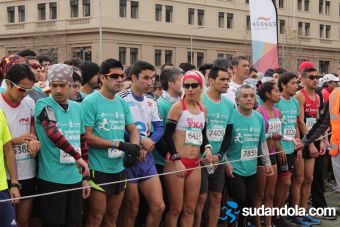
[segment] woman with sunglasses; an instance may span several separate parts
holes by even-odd
[[[205,124],[206,118],[206,112],[201,103],[201,96],[204,89],[204,83],[203,76],[197,71],[189,71],[183,77],[182,83],[184,90],[183,98],[175,104],[171,109],[168,115],[168,120],[164,135],[169,151],[166,158],[166,162],[164,172],[170,172],[177,171],[177,173],[165,175],[164,177],[169,199],[169,209],[165,219],[165,226],[169,227],[173,226],[177,226],[178,219],[180,215],[180,226],[193,226],[194,213],[200,190],[201,176],[201,171],[198,167],[200,166],[200,154],[203,153],[205,163],[211,163],[211,147],[208,143]]]

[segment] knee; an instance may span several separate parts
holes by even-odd
[[[256,198],[256,201],[263,201],[264,197],[265,197],[264,192],[264,191],[257,190],[255,198]]]
[[[195,205],[197,204],[192,204],[194,205],[187,205],[183,207],[183,211],[182,211],[184,215],[193,215],[195,211]]]
[[[301,173],[301,175],[298,175],[294,176],[294,184],[296,184],[301,185],[304,181],[304,177]]]
[[[207,198],[207,194],[205,192],[204,194],[200,194],[198,198],[197,205],[196,204],[197,208],[203,208],[203,207],[205,203]]]
[[[118,217],[118,210],[112,210],[114,211],[107,212],[105,215],[105,219],[110,221],[111,223],[115,223]]]
[[[290,177],[288,178],[287,176],[287,179],[283,180],[281,183],[283,187],[288,188],[289,188],[292,182],[291,181]]]
[[[265,200],[268,201],[273,201],[274,197],[274,191],[270,191],[272,192],[267,192],[265,196]]]
[[[304,177],[304,184],[309,185],[311,185],[313,181],[313,175],[308,175]]]
[[[210,203],[215,204],[213,205],[220,204],[222,198],[222,194],[220,193],[219,193],[214,192],[213,194],[212,192],[209,196]]]
[[[161,215],[164,211],[165,209],[165,205],[163,201],[161,202],[160,202],[156,204],[152,204],[150,207],[151,214],[152,213],[156,213]]]
[[[181,213],[182,212],[182,208],[180,207],[171,207],[170,205],[168,212],[171,216],[178,217],[179,217],[179,216]]]
[[[101,223],[103,219],[104,215],[104,211],[97,209],[96,210],[92,210],[90,213],[88,220],[88,222],[93,223]]]
[[[126,204],[126,208],[128,212],[129,216],[136,217],[138,213],[139,209],[139,203],[131,201],[127,201]]]

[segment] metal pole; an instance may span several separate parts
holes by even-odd
[[[99,64],[103,63],[102,62],[102,49],[103,51],[102,46],[102,0],[99,0]]]
[[[193,47],[192,32],[192,28],[190,28],[190,63],[193,64]]]

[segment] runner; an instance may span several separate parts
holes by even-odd
[[[98,79],[99,67],[96,63],[87,61],[85,61],[79,65],[79,68],[81,71],[82,76],[83,80],[81,89],[80,94],[83,99],[84,97],[85,99],[86,95],[90,94],[95,90],[99,88],[98,83]]]
[[[267,144],[266,142],[265,123],[261,114],[253,110],[255,103],[255,90],[249,85],[242,85],[235,92],[237,107],[233,112],[232,118],[233,126],[231,143],[227,151],[227,157],[229,161],[235,161],[231,163],[227,163],[227,184],[230,195],[238,205],[238,209],[240,210],[244,207],[252,207],[253,205],[256,185],[257,173],[257,156],[262,154],[261,161],[265,167],[265,172],[267,176],[272,176],[274,173],[269,156]],[[247,227],[247,217],[242,216],[242,213],[238,215],[237,220],[238,226]]]
[[[282,117],[281,121],[282,123],[282,136],[294,139],[299,138],[299,132],[297,124],[297,118],[299,115],[299,105],[297,100],[293,97],[296,93],[298,88],[297,81],[297,75],[292,73],[285,73],[278,79],[278,86],[281,96],[279,103],[274,105],[281,111]],[[291,179],[294,168],[295,159],[299,162],[302,158],[302,150],[298,150],[295,158],[294,151],[294,142],[281,139],[280,143],[283,149],[283,152],[277,155],[278,167],[278,177],[275,192],[274,203],[274,207],[278,207],[280,208],[284,206],[286,201],[291,183]],[[298,187],[292,187],[291,199],[294,201],[299,198],[301,183]],[[273,218],[273,223],[282,226],[290,226],[280,217]]]
[[[316,69],[312,68],[304,68],[301,73],[301,81],[304,87],[298,92],[295,97],[299,103],[299,112],[298,123],[301,134],[301,137],[307,134],[308,132],[316,122],[319,117],[319,108],[320,102],[319,97],[314,91],[318,84],[317,75]],[[297,161],[295,164],[295,169],[298,168],[297,173],[304,173],[301,189],[300,207],[305,208],[307,211],[308,205],[308,200],[310,195],[313,178],[315,159],[320,155],[324,155],[325,149],[323,143],[316,142],[314,146],[313,142],[308,148],[303,149],[302,154],[304,161]],[[303,217],[297,217],[293,220],[296,224],[303,225],[320,224],[320,220],[313,218],[309,216]],[[299,168],[303,168],[303,170],[299,170]],[[292,204],[293,206],[299,204]]]
[[[230,118],[234,109],[233,103],[221,95],[221,94],[226,92],[228,88],[229,76],[226,68],[219,68],[215,66],[210,70],[208,77],[210,85],[204,94],[203,98],[203,102],[207,110],[207,135],[209,143],[212,145],[212,161],[215,165],[224,160],[223,158],[231,139],[232,123]],[[207,215],[206,226],[217,226],[221,206],[222,192],[224,188],[225,176],[225,165],[219,165],[215,167],[215,171],[209,173],[207,168],[203,168],[201,171],[201,187],[198,202],[196,206],[195,219],[195,226],[201,226],[201,221],[202,211],[209,194],[209,206],[207,209]]]
[[[88,181],[84,178],[82,181],[82,177],[89,177],[89,170],[86,162],[87,158],[87,145],[85,139],[85,132],[83,122],[83,113],[80,104],[68,99],[70,86],[73,82],[72,75],[72,67],[64,64],[56,64],[50,67],[48,74],[48,78],[51,89],[51,97],[41,99],[36,103],[35,114],[35,126],[38,137],[41,143],[41,148],[38,158],[39,167],[37,184],[39,193],[45,193],[62,190],[77,188],[83,186],[89,186]],[[40,199],[40,205],[39,209],[41,218],[44,226],[80,224],[82,220],[82,197],[87,198],[90,193],[90,188],[86,188],[82,190],[78,190],[55,194],[44,197]],[[81,175],[79,168],[83,169]]]
[[[16,64],[8,71],[6,81],[7,89],[0,97],[0,107],[4,112],[9,123],[8,125],[12,136],[12,143],[16,158],[19,183],[21,184],[20,192],[21,196],[27,196],[35,194],[36,183],[35,179],[36,175],[36,162],[35,157],[40,148],[40,143],[37,139],[35,133],[33,120],[35,104],[33,100],[27,96],[27,91],[33,89],[34,81],[34,75],[26,64]],[[28,226],[32,210],[33,199],[23,199],[16,207],[16,220],[18,225],[23,227]],[[7,174],[8,182],[10,186],[10,176]]]
[[[95,91],[86,97],[82,103],[83,110],[85,114],[85,119],[84,121],[86,133],[86,137],[89,147],[89,167],[91,170],[91,177],[90,184],[93,188],[89,200],[90,206],[90,210],[86,226],[116,226],[118,212],[123,199],[126,182],[101,186],[97,184],[126,180],[124,165],[129,164],[123,162],[124,156],[127,162],[130,155],[136,160],[139,153],[139,136],[127,103],[115,94],[120,91],[123,84],[123,68],[122,63],[114,59],[107,59],[102,64],[100,68],[100,79],[103,85],[99,91]],[[124,137],[125,127],[128,130],[132,144],[124,143]],[[125,156],[123,152],[126,152]]]
[[[71,85],[69,95],[69,99],[78,102],[82,102],[83,99],[80,94],[80,90],[82,82],[82,77],[78,74],[80,73],[76,72],[75,67],[73,67],[73,73],[72,77],[73,79],[73,83]]]
[[[184,94],[179,102],[173,105],[168,115],[168,119],[164,136],[168,147],[167,161],[165,165],[164,172],[181,171],[173,174],[169,174],[164,176],[166,186],[169,200],[169,209],[166,215],[165,222],[165,226],[170,227],[176,227],[178,221],[180,226],[192,226],[194,221],[194,215],[196,204],[198,199],[201,180],[201,169],[187,170],[186,169],[200,166],[200,151],[204,156],[203,161],[207,164],[211,162],[211,153],[212,147],[208,142],[205,123],[206,119],[206,114],[205,109],[201,103],[201,96],[204,89],[204,78],[202,74],[195,70],[189,71],[183,76],[182,84],[184,89]]]
[[[262,100],[263,104],[258,107],[257,110],[264,118],[266,131],[267,144],[270,156],[272,167],[274,171],[274,174],[270,176],[266,176],[266,169],[262,162],[260,157],[258,160],[257,175],[257,188],[254,205],[258,208],[263,204],[267,208],[273,208],[273,203],[274,195],[277,178],[277,163],[276,156],[275,152],[283,152],[281,145],[278,143],[281,138],[281,112],[276,108],[274,108],[274,104],[278,103],[280,101],[279,90],[275,82],[273,81],[269,81],[262,84],[258,90],[258,94]],[[272,216],[264,216],[264,222],[265,226],[272,226]],[[255,217],[256,226],[261,227],[260,218],[259,216]]]
[[[155,146],[155,143],[159,141],[164,132],[163,123],[160,117],[156,101],[145,93],[151,89],[152,83],[152,78],[155,73],[155,67],[147,62],[139,61],[132,66],[131,73],[132,85],[130,89],[117,94],[128,103],[132,116],[137,127],[141,138],[141,144],[142,148],[140,152],[141,156],[138,163],[132,167],[126,169],[127,179],[132,179],[142,177],[148,177],[140,180],[133,180],[129,181],[127,187],[125,195],[124,225],[129,226],[134,226],[138,212],[140,202],[138,189],[142,192],[148,204],[149,212],[146,221],[146,226],[159,226],[164,208],[163,196],[161,184],[158,176],[152,176],[157,174],[153,157],[151,153]],[[151,136],[151,125],[153,128],[153,132]]]

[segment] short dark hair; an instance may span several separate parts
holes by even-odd
[[[185,73],[189,71],[197,69],[196,68],[196,66],[192,64],[188,63],[180,63],[180,65],[178,67],[182,69],[184,72]]]
[[[203,64],[199,67],[199,71],[204,75],[206,74],[206,70],[213,68],[213,64]]]
[[[283,86],[281,85],[285,85],[289,83],[291,79],[296,78],[297,80],[298,76],[295,74],[290,72],[286,72],[284,73],[279,77],[278,82],[278,87],[280,92],[284,91],[283,90]]]
[[[173,66],[172,67],[166,68],[165,69],[161,71],[160,76],[160,82],[163,89],[163,90],[167,91],[168,89],[168,82],[175,82],[175,81],[178,77],[178,76],[182,74],[181,70],[177,67]]]
[[[171,63],[166,63],[162,65],[160,69],[161,71],[167,66],[175,66]]]
[[[22,50],[16,53],[16,55],[18,55],[22,57],[33,56],[37,56],[37,55],[33,50],[27,49],[23,49],[25,50]]]
[[[10,80],[11,81],[16,84],[18,84],[21,80],[26,79],[27,79],[34,82],[35,81],[35,77],[33,73],[30,69],[28,65],[24,63],[20,63],[22,64],[16,64],[12,66],[9,70],[6,75],[6,79]]]
[[[73,70],[73,72],[72,77],[74,82],[79,81],[81,85],[82,83],[83,85],[83,80],[81,76],[80,76],[76,70]]]
[[[218,76],[218,72],[221,71],[227,72],[227,69],[226,68],[214,66],[214,68],[213,66],[209,72],[208,77],[209,78],[211,78],[215,80]]]
[[[138,78],[137,79],[139,78],[139,74],[143,71],[146,70],[150,70],[155,71],[155,67],[151,64],[147,62],[143,61],[137,61],[134,65],[133,63],[130,73],[131,76],[134,75]]]
[[[44,55],[40,55],[42,56],[38,56],[37,59],[38,59],[40,64],[42,64],[45,60],[45,62],[49,62],[52,63],[51,59],[48,57]]]
[[[102,62],[101,66],[100,67],[99,73],[102,74],[108,74],[110,71],[110,69],[115,68],[119,68],[123,70],[124,67],[123,67],[122,63],[118,60],[111,58],[109,58]]]
[[[244,60],[249,61],[248,57],[244,56],[237,56],[233,58],[231,62],[232,66],[238,66],[241,60]]]
[[[308,73],[317,71],[315,68],[311,67],[307,68],[306,68],[302,70],[301,75],[302,77],[306,77],[307,75],[306,74]]]
[[[283,68],[277,68],[273,71],[276,73],[280,75],[281,75],[286,72],[287,72],[287,70]]]
[[[228,59],[224,58],[220,58],[222,57],[215,59],[213,62],[213,66],[219,67],[222,68],[229,69],[231,65],[231,63]]]
[[[82,62],[83,61],[79,58],[70,58],[72,59],[68,59],[64,61],[64,64],[71,65],[69,66],[74,66],[79,68],[79,67]]]
[[[266,93],[269,92],[270,94],[273,89],[274,89],[275,83],[274,81],[268,81],[266,82],[265,82],[260,86],[258,90],[258,94],[262,101],[265,102],[267,99]]]
[[[87,83],[95,76],[99,73],[99,67],[96,63],[92,62],[86,61],[79,65],[79,69],[81,70],[83,81],[82,85],[83,85]]]
[[[252,71],[253,72],[257,73],[258,72],[254,67],[250,67],[249,71],[249,75]]]

